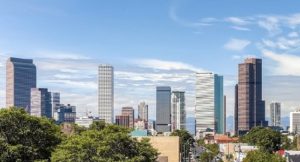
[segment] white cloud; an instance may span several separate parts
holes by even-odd
[[[277,49],[282,50],[292,50],[299,47],[300,45],[300,39],[298,38],[290,38],[281,37],[277,38],[275,41],[269,40],[267,40],[263,39],[262,42],[265,47]]]
[[[225,18],[225,21],[232,23],[239,26],[246,25],[250,23],[250,22],[242,18],[236,17],[227,17],[229,18]]]
[[[280,33],[279,22],[279,18],[275,16],[261,16],[263,17],[259,20],[258,21],[258,26],[259,26],[265,29],[272,35],[274,35],[278,33],[279,31]]]
[[[299,34],[296,32],[292,32],[288,34],[288,37],[292,38],[299,37]]]
[[[241,51],[248,46],[251,42],[247,40],[239,39],[231,39],[224,45],[224,49],[225,48],[229,50],[237,51]]]
[[[206,70],[199,68],[195,67],[195,66],[180,62],[172,61],[167,61],[155,59],[137,59],[139,60],[135,60],[131,62],[135,64],[138,66],[145,68],[149,68],[163,70],[187,70],[197,72],[203,72]]]
[[[236,30],[243,31],[250,31],[250,29],[245,27],[235,26],[230,27]]]
[[[271,72],[276,75],[291,75],[300,76],[300,57],[295,55],[287,54],[278,54],[268,50],[263,50],[262,52],[264,56],[276,62],[277,63],[277,67],[273,68],[272,66]]]
[[[40,51],[36,52],[35,56],[38,58],[54,59],[59,60],[88,60],[92,58],[85,56],[81,54],[71,53],[67,52],[55,51]]]
[[[78,88],[91,89],[97,89],[97,83],[92,81],[77,81],[65,79],[56,79],[50,80],[51,79],[47,80],[43,80],[43,82],[55,84],[58,86],[63,87],[70,87],[74,88],[74,87]]]

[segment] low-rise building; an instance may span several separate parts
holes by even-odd
[[[75,124],[78,124],[76,125],[84,127],[88,128],[94,121],[99,121],[99,118],[95,118],[91,116],[86,116],[84,117],[77,117],[75,120]]]

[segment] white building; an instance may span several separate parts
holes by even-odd
[[[144,102],[140,102],[140,104],[138,106],[138,119],[146,121],[148,121],[148,105]]]
[[[299,134],[300,132],[300,111],[295,111],[297,112],[290,112],[290,133],[295,133]]]
[[[222,134],[225,132],[224,124],[225,120],[225,113],[223,87],[223,77],[216,74],[210,73],[196,73],[196,93],[195,108],[196,130],[196,136],[201,138],[201,132],[205,132],[208,129],[212,130],[217,133]]]
[[[171,121],[172,126],[171,130],[172,132],[178,129],[185,129],[186,123],[186,119],[185,102],[185,92],[181,91],[173,91],[172,93],[171,100],[172,102],[171,113],[172,114]]]
[[[277,102],[271,102],[270,106],[270,110],[271,126],[280,126],[281,124],[281,103]]]
[[[85,116],[87,117],[79,117],[75,119],[75,124],[79,125],[77,126],[82,126],[88,128],[89,128],[89,126],[95,121],[99,119],[94,119],[96,118]]]
[[[98,67],[98,109],[99,117],[101,120],[105,120],[105,123],[109,123],[109,124],[113,123],[114,111],[113,109],[114,105],[114,71],[112,66],[103,64]]]

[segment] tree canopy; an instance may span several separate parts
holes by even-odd
[[[55,150],[52,155],[51,161],[56,162],[63,162],[68,161],[79,162],[83,161],[90,162],[111,162],[122,161],[133,162],[138,161],[149,162],[156,161],[158,154],[157,150],[152,147],[149,142],[149,139],[142,139],[140,142],[136,139],[130,137],[128,129],[113,125],[107,125],[100,130],[94,129],[88,130],[72,136],[67,139],[60,144]]]
[[[252,151],[248,152],[246,157],[243,160],[243,162],[285,162],[286,160],[284,158],[277,154],[273,154],[256,150],[257,151]]]
[[[43,117],[41,118],[31,116],[26,113],[23,109],[13,107],[8,109],[1,109],[0,112],[0,161],[12,162],[19,161],[26,161],[45,160],[50,159],[51,153],[54,149],[61,141],[61,136],[59,127],[54,124],[53,121]]]
[[[275,131],[270,128],[258,127],[256,127],[252,129],[251,128],[250,132],[243,137],[242,136],[242,141],[245,142],[255,145],[259,147],[261,151],[265,151],[270,153],[276,151],[280,149],[281,143],[281,135],[279,132]]]

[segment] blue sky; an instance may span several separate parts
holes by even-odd
[[[233,87],[237,79],[237,64],[243,61],[245,57],[255,57],[263,58],[264,88],[264,98],[268,103],[273,100],[282,101],[284,106],[283,115],[287,114],[299,106],[300,55],[300,18],[299,1],[244,0],[216,1],[180,0],[152,1],[130,0],[90,1],[68,0],[30,0],[24,1],[18,0],[0,1],[0,106],[4,107],[5,95],[5,59],[10,56],[29,58],[33,58],[38,68],[38,86],[61,92],[63,102],[71,103],[77,106],[81,115],[87,109],[96,113],[97,107],[97,65],[101,63],[108,63],[114,65],[116,72],[116,92],[115,96],[116,114],[122,106],[132,106],[136,108],[139,101],[144,100],[149,103],[151,111],[151,118],[155,118],[155,85],[170,85],[175,90],[185,90],[187,94],[187,103],[188,115],[192,117],[194,106],[194,78],[193,73],[197,71],[210,71],[223,75],[225,80],[225,92],[228,97],[228,115],[233,115]]]

